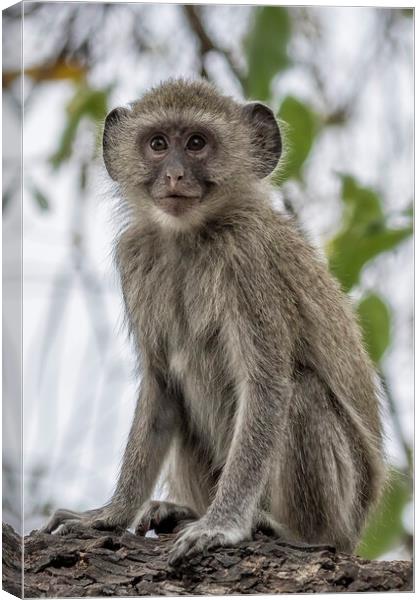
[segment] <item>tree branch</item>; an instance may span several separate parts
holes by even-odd
[[[332,548],[319,546],[304,549],[284,544],[275,539],[259,534],[252,542],[245,542],[233,548],[217,549],[208,556],[199,555],[181,567],[172,570],[167,564],[167,554],[173,543],[173,535],[162,535],[157,539],[135,536],[127,531],[121,534],[91,530],[80,531],[62,536],[33,532],[25,538],[25,562],[24,585],[25,597],[145,596],[156,595],[209,595],[316,592],[399,591],[412,590],[412,561],[377,562],[337,553]],[[9,525],[3,525],[3,589],[20,596],[20,574],[21,540]]]
[[[198,12],[198,8],[193,5],[184,5],[183,8],[186,18],[192,31],[199,43],[199,51],[202,62],[202,74],[206,76],[205,71],[204,60],[207,53],[211,51],[215,51],[223,55],[229,65],[231,70],[243,88],[243,77],[236,65],[234,60],[230,52],[217,46],[207,33],[205,29],[200,16]]]

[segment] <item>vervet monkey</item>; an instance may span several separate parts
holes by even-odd
[[[117,486],[111,500],[104,507],[81,513],[59,509],[44,530],[66,532],[78,525],[109,529],[137,524],[137,532],[143,534],[149,529],[164,531],[182,527],[170,555],[171,565],[211,547],[231,545],[250,538],[256,529],[270,530],[286,541],[334,545],[340,551],[351,552],[358,542],[367,514],[379,496],[383,480],[382,438],[374,369],[362,345],[361,334],[349,302],[319,256],[288,217],[272,208],[268,180],[282,153],[282,139],[276,119],[268,106],[255,102],[241,104],[202,81],[171,80],[153,89],[127,108],[116,108],[106,117],[102,152],[108,173],[116,183],[128,209],[129,219],[116,244],[116,262],[120,273],[127,318],[141,364],[141,388]],[[149,500],[160,473],[165,473],[171,502]]]

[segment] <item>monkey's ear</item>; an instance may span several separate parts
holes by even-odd
[[[244,117],[248,122],[251,128],[251,136],[253,148],[253,154],[256,160],[255,170],[257,175],[261,178],[268,176],[276,167],[281,155],[282,149],[282,143],[280,131],[275,117],[271,109],[262,103],[254,102],[246,104],[243,108]]]
[[[103,157],[106,168],[109,174],[113,180],[117,180],[116,165],[118,161],[115,160],[116,141],[117,141],[118,130],[122,120],[127,117],[130,111],[123,107],[119,107],[112,110],[107,116],[105,120],[103,136]]]

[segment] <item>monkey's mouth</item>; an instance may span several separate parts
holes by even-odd
[[[173,216],[180,216],[188,212],[191,208],[199,203],[200,199],[198,196],[183,195],[179,194],[169,194],[169,195],[162,197],[156,199],[156,204],[165,212]]]

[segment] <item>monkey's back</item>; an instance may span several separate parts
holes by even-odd
[[[377,395],[374,368],[364,348],[359,325],[349,299],[341,290],[338,283],[328,270],[327,264],[320,254],[306,239],[293,220],[262,202],[236,215],[233,220],[234,224],[226,234],[227,240],[219,245],[225,249],[226,275],[229,281],[236,279],[235,285],[240,281],[243,290],[258,289],[262,302],[283,317],[287,324],[288,333],[291,337],[295,360],[313,369],[338,396],[345,394],[349,402],[363,415],[370,411],[375,433],[380,433]],[[225,293],[229,293],[228,285]]]
[[[279,267],[279,278],[283,278],[287,282],[296,303],[299,322],[299,338],[296,342],[296,358],[315,371],[333,393],[351,412],[353,417],[365,423],[369,423],[370,432],[381,444],[381,427],[379,413],[378,390],[375,370],[364,348],[360,329],[350,300],[342,291],[338,283],[328,270],[327,264],[317,251],[307,242],[294,223],[275,213],[273,223],[273,236],[277,239],[273,246]]]

